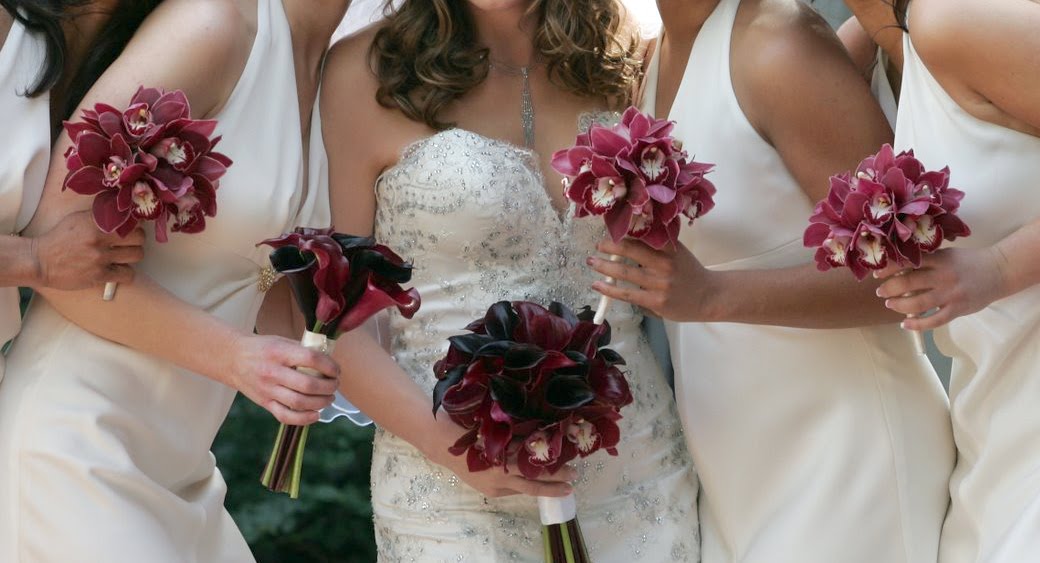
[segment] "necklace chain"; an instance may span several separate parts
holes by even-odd
[[[530,66],[515,66],[493,61],[489,59],[489,68],[496,70],[508,75],[515,76],[520,76],[522,81],[521,98],[521,122],[523,130],[525,147],[531,150],[534,146],[534,137],[535,115],[530,84]]]

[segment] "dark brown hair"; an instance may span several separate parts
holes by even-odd
[[[465,0],[405,0],[396,8],[390,0],[384,7],[388,20],[376,34],[370,52],[373,70],[379,79],[378,102],[385,107],[399,109],[411,119],[423,122],[436,130],[451,126],[440,119],[441,111],[486,79],[488,72],[488,49],[478,43],[470,9]],[[641,64],[636,55],[639,45],[636,31],[628,26],[618,0],[531,0],[528,13],[536,23],[534,38],[537,57],[546,64],[550,80],[560,88],[581,96],[603,99],[615,106],[628,102],[641,73]]]

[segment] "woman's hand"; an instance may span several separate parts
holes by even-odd
[[[304,426],[319,421],[319,411],[332,403],[339,383],[340,367],[327,355],[306,348],[293,341],[281,337],[271,336],[243,335],[234,342],[223,378],[224,382],[241,392],[251,400],[267,410],[279,421],[286,424]],[[302,373],[294,368],[310,368],[323,376],[318,377]]]
[[[553,475],[545,473],[537,480],[531,480],[524,477],[514,463],[509,464],[509,472],[505,473],[501,468],[492,468],[478,472],[469,472],[466,455],[456,456],[447,451],[457,440],[466,433],[465,429],[452,422],[446,414],[439,413],[435,421],[431,421],[432,430],[423,452],[431,461],[453,472],[464,482],[486,497],[495,498],[520,494],[548,497],[565,497],[573,492],[573,488],[569,483],[577,478],[577,472],[573,467],[566,465]]]
[[[98,229],[89,210],[68,214],[50,230],[32,240],[32,254],[36,272],[34,288],[47,287],[62,290],[73,290],[86,289],[109,282],[128,284],[133,281],[134,271],[131,266],[143,260],[144,231],[138,228],[123,238],[115,234],[105,234]]]
[[[611,239],[605,239],[597,247],[603,254],[620,256],[636,263],[631,265],[611,261],[597,257],[588,257],[587,264],[599,273],[631,285],[612,285],[602,281],[595,282],[591,287],[596,291],[611,298],[631,303],[665,319],[686,322],[712,320],[709,308],[713,296],[716,292],[714,273],[704,267],[690,251],[679,242],[674,249],[667,246],[661,250],[655,250],[641,242],[627,239],[615,244]]]
[[[916,331],[929,330],[942,326],[959,317],[977,312],[998,300],[1010,295],[1007,280],[1007,261],[997,246],[976,249],[964,248],[945,249],[924,257],[920,268],[898,275],[904,268],[900,266],[891,266],[877,273],[876,277],[887,280],[877,290],[878,296],[886,299],[885,304],[891,310],[915,317],[902,322],[905,328]],[[925,317],[919,316],[937,310]]]

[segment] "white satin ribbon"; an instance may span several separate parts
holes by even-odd
[[[542,525],[550,525],[563,524],[576,518],[576,497],[572,494],[565,497],[537,497],[540,518]]]
[[[372,420],[344,397],[338,390],[335,394],[335,399],[333,404],[319,412],[319,421],[328,423],[338,418],[344,417],[357,426],[366,426],[372,424]],[[329,338],[323,334],[305,331],[300,344],[306,348],[320,352],[327,355],[332,353],[336,341]],[[306,368],[300,368],[299,371],[313,376],[317,375],[314,371]]]

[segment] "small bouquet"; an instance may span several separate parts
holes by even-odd
[[[653,118],[630,106],[623,114],[620,122],[612,127],[594,124],[587,133],[578,136],[574,146],[554,153],[552,167],[565,177],[566,196],[577,205],[575,217],[603,216],[612,239],[617,242],[627,236],[637,239],[658,250],[670,244],[674,247],[678,239],[683,216],[691,223],[714,207],[715,186],[705,177],[715,166],[690,160],[680,141],[671,136],[675,123]],[[597,309],[597,315],[604,315],[610,303],[609,298],[603,297]]]
[[[964,192],[949,187],[949,167],[936,171],[927,171],[911,150],[896,154],[891,145],[885,144],[877,154],[864,159],[853,173],[847,172],[831,177],[828,197],[817,204],[804,235],[804,246],[818,248],[815,258],[819,270],[824,271],[837,267],[847,267],[858,280],[864,279],[869,271],[885,269],[890,263],[905,265],[908,269],[920,267],[922,256],[938,249],[942,241],[970,235],[970,229],[957,215]],[[923,355],[924,349],[920,333],[914,332],[916,346]]]
[[[65,122],[64,127],[74,144],[65,155],[68,172],[62,187],[80,194],[94,197],[92,210],[96,224],[104,232],[127,236],[142,221],[154,221],[156,242],[168,241],[168,231],[198,234],[206,228],[205,217],[215,217],[217,210],[216,194],[220,179],[233,162],[224,155],[213,150],[221,138],[213,136],[217,121],[191,119],[189,102],[183,92],[140,87],[132,99],[128,108],[121,110],[106,104],[96,104],[93,110],[84,110],[81,122]],[[104,300],[112,300],[117,284],[110,283],[105,286]]]
[[[506,467],[514,457],[523,476],[535,480],[544,470],[552,474],[577,456],[586,457],[601,449],[616,456],[620,433],[617,423],[621,418],[620,409],[633,401],[627,381],[618,366],[625,363],[621,356],[607,347],[611,336],[609,324],[594,324],[588,307],[578,315],[557,302],[547,309],[534,303],[499,301],[485,315],[465,328],[471,333],[452,337],[447,355],[433,366],[438,381],[433,392],[433,414],[442,408],[454,422],[469,430],[449,451],[455,455],[466,455],[470,472]],[[577,520],[574,495],[563,499],[538,497],[547,563],[585,562],[589,560]]]
[[[336,233],[331,229],[297,228],[294,232],[259,243],[274,248],[270,260],[275,270],[287,277],[290,287],[310,329],[304,333],[301,342],[302,346],[330,354],[338,336],[360,326],[370,317],[386,308],[395,307],[407,318],[411,318],[420,307],[420,297],[416,289],[403,290],[400,284],[410,282],[413,267],[386,246],[376,244],[373,239]],[[298,498],[304,450],[309,428],[282,424],[279,429],[271,455],[260,480],[264,486],[276,492],[287,492],[293,499]]]

